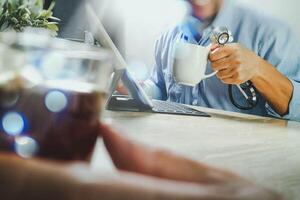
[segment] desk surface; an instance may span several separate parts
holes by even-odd
[[[286,199],[300,199],[300,123],[294,122],[288,122],[280,120],[214,110],[203,108],[197,108],[198,110],[205,111],[211,114],[211,118],[142,113],[116,112],[105,111],[103,119],[111,124],[135,141],[141,142],[151,146],[163,148],[184,156],[222,168],[225,168],[235,172],[251,180],[256,183],[273,189],[285,195]],[[96,165],[101,165],[102,161],[98,159]]]

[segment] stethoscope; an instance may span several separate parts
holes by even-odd
[[[244,110],[250,110],[254,108],[258,105],[258,100],[256,88],[253,85],[251,81],[248,81],[240,85],[236,85],[236,86],[244,97],[245,97],[245,99],[248,104],[247,106],[240,105],[234,98],[233,89],[234,85],[229,85],[228,88],[229,97],[232,104],[239,109]],[[215,27],[217,28],[213,28],[210,38],[211,42],[218,45],[223,46],[230,42],[230,38],[232,37],[229,31],[226,27]]]
[[[257,90],[256,89],[253,85],[251,81],[248,81],[240,85],[228,85],[228,92],[231,103],[237,108],[241,110],[250,110],[255,108],[258,104]],[[210,34],[210,37],[206,40],[210,39],[211,43],[216,44],[220,45],[218,46],[223,46],[227,44],[232,41],[232,36],[229,30],[225,27],[214,27],[216,28],[212,28],[212,30]],[[237,87],[240,92],[245,99],[247,103],[247,105],[242,105],[237,102],[234,97],[233,87]],[[193,31],[191,35],[199,35],[198,31],[192,27],[188,27],[190,31]],[[181,36],[184,37],[184,35]]]

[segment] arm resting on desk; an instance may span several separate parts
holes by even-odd
[[[193,199],[197,200],[212,199],[228,199],[228,194],[233,199],[254,199],[275,200],[279,198],[269,191],[257,188],[252,185],[247,183],[247,188],[244,183],[238,181],[227,185],[211,185],[174,181],[152,177],[142,176],[132,173],[120,172],[119,176],[114,176],[109,174],[92,172],[87,164],[72,164],[52,163],[39,160],[23,160],[14,156],[0,154],[0,174],[1,184],[0,191],[1,199],[18,200],[40,199],[47,200],[78,200],[87,199],[91,200],[95,199],[112,200],[127,200],[143,199],[150,200],[154,199],[167,200],[179,199],[186,200]]]
[[[124,138],[107,127],[102,125],[101,129],[104,142],[111,157],[117,168],[121,170],[157,177],[168,180],[181,181],[188,183],[198,184],[199,190],[202,191],[198,199],[233,199],[243,200],[258,199],[270,200],[281,199],[281,197],[274,193],[266,189],[257,186],[230,172],[224,170],[220,170],[182,157],[174,155],[165,151],[152,149],[146,147],[132,142]]]
[[[149,200],[156,199],[165,200],[182,199],[186,200],[193,199],[202,200],[213,199],[224,200],[228,199],[235,200],[254,200],[258,199],[271,200],[277,200],[282,199],[278,195],[266,189],[255,185],[232,173],[222,170],[216,169],[200,163],[160,150],[153,150],[132,142],[120,136],[106,126],[102,126],[100,130],[107,148],[115,164],[121,171],[116,175],[92,171],[89,165],[82,163],[62,163],[39,160],[24,160],[13,155],[3,154],[0,153],[0,176],[1,184],[0,191],[1,199],[18,200],[36,199],[51,200],[77,200],[87,199],[91,200],[95,199],[112,200],[127,200],[144,199]]]
[[[95,199],[112,200],[127,200],[144,199],[148,200],[157,199],[167,200],[180,199],[184,200],[195,199],[200,199],[202,191],[196,184],[191,184],[176,182],[148,177],[135,175],[130,173],[120,172],[120,176],[115,176],[103,173],[92,172],[87,164],[70,164],[52,163],[39,160],[23,160],[14,156],[0,154],[0,181],[1,179],[0,195],[1,199],[18,200],[30,200],[34,199],[53,200],[78,200],[87,199],[91,200]]]

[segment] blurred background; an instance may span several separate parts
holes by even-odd
[[[136,78],[141,79],[146,79],[154,63],[154,44],[157,38],[164,32],[181,21],[187,11],[187,7],[183,0],[91,0],[98,12],[99,16],[103,21],[111,36],[123,54]],[[300,1],[296,0],[232,0],[240,3],[273,15],[289,24],[300,37],[300,24],[298,20],[298,10],[300,6]],[[87,23],[82,22],[84,19],[83,6],[79,6],[86,0],[56,0],[57,4],[55,10],[55,15],[62,19],[60,36],[65,38],[82,37],[82,31],[87,27],[83,26]]]

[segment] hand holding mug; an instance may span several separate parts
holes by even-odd
[[[239,85],[248,81],[254,78],[259,72],[259,67],[262,59],[253,52],[239,44],[233,43],[225,46],[221,46],[215,45],[212,46],[212,51],[209,56],[209,60],[211,61],[211,65],[214,70],[218,71],[217,76],[221,81],[227,84]]]

